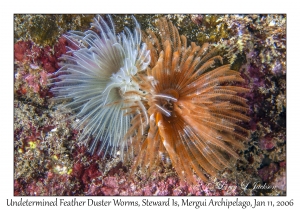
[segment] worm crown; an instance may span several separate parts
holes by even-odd
[[[88,144],[90,152],[109,152],[110,155],[116,155],[118,150],[121,152],[122,159],[125,150],[127,149],[132,137],[137,131],[132,130],[130,135],[126,135],[130,128],[134,115],[139,115],[138,111],[146,109],[141,101],[143,97],[143,93],[141,92],[137,83],[132,77],[145,70],[150,61],[150,56],[146,44],[141,43],[141,34],[140,27],[133,16],[136,26],[132,32],[126,27],[122,33],[115,35],[114,26],[111,18],[107,15],[107,23],[101,16],[97,16],[92,24],[93,28],[98,32],[91,30],[84,32],[71,31],[64,37],[69,41],[70,45],[68,52],[61,57],[61,67],[56,74],[56,80],[53,84],[52,92],[55,94],[55,99],[71,99],[62,106],[73,110],[79,120],[77,127],[82,129],[80,139]],[[93,137],[91,142],[87,141],[91,135]]]
[[[157,21],[158,33],[148,30],[142,33],[139,25],[133,17],[136,26],[132,32],[127,27],[121,34],[115,35],[113,23],[109,15],[107,22],[99,15],[94,21],[92,25],[97,32],[90,30],[83,32],[71,31],[65,37],[69,40],[70,46],[68,53],[62,56],[61,67],[56,74],[56,79],[53,83],[53,91],[57,100],[64,99],[71,99],[61,106],[71,109],[76,113],[75,117],[79,119],[78,128],[82,129],[80,139],[88,145],[91,152],[102,152],[116,155],[119,150],[123,159],[124,154],[136,154],[137,158],[132,168],[133,173],[139,165],[141,169],[151,170],[166,160],[170,161],[180,177],[191,182],[195,182],[194,173],[202,179],[207,181],[207,175],[215,176],[217,171],[229,166],[229,158],[238,159],[236,149],[243,149],[243,141],[247,140],[248,130],[242,126],[241,122],[250,120],[245,114],[248,110],[245,98],[238,95],[250,90],[235,85],[244,81],[238,72],[231,70],[229,65],[223,65],[222,57],[218,55],[218,47],[212,48],[205,42],[201,47],[192,42],[188,47],[186,36],[180,36],[176,27],[164,18]],[[91,143],[86,139],[92,135]]]

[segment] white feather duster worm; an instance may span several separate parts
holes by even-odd
[[[127,28],[120,34],[116,35],[113,22],[110,16],[107,16],[107,23],[101,16],[97,16],[92,24],[95,30],[89,30],[85,32],[72,31],[65,35],[71,46],[66,54],[61,57],[60,69],[55,73],[52,91],[55,96],[54,100],[69,99],[61,107],[72,109],[76,114],[75,116],[78,120],[78,128],[82,128],[80,140],[88,144],[90,152],[104,152],[114,156],[119,149],[122,159],[123,153],[127,149],[132,137],[137,131],[131,128],[132,120],[137,121],[136,118],[148,118],[146,110],[143,103],[144,95],[139,86],[134,76],[146,69],[150,61],[150,55],[145,43],[141,43],[141,32],[140,27],[135,18],[132,17],[136,26],[132,32]],[[93,136],[91,142],[87,142],[90,136]]]

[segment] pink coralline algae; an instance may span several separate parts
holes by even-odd
[[[47,80],[49,73],[48,75],[46,71],[42,71],[40,74],[40,81],[39,81],[42,86],[46,86],[48,82],[48,80]]]
[[[35,77],[35,75],[32,75],[30,74],[26,76],[25,79],[27,82],[30,88],[32,88],[35,93],[38,93],[40,89],[39,82],[38,82],[38,78]],[[35,81],[36,79],[37,81]]]
[[[31,41],[21,41],[17,42],[14,46],[14,56],[16,61],[26,63],[24,62],[30,63],[32,67],[36,67],[39,66],[43,69],[48,73],[52,73],[54,72],[59,68],[58,63],[58,59],[62,54],[66,53],[66,47],[67,43],[64,37],[61,37],[52,49],[50,46],[43,47],[43,48],[36,45]]]
[[[240,154],[241,159],[231,170],[226,169],[215,177],[211,177],[207,183],[197,178],[197,184],[191,185],[180,179],[171,166],[164,166],[150,174],[145,174],[138,172],[130,177],[131,163],[123,163],[119,157],[106,157],[88,154],[86,147],[77,143],[80,130],[74,129],[67,113],[59,113],[50,102],[52,95],[49,89],[49,75],[59,69],[59,58],[66,53],[67,41],[62,35],[53,46],[39,46],[31,40],[23,39],[14,43],[15,74],[14,87],[15,94],[14,109],[14,196],[35,195],[98,195],[149,196],[153,195],[174,196],[194,195],[201,196],[271,195],[285,195],[286,191],[286,74],[285,56],[286,28],[285,15],[221,15],[217,16],[209,15],[195,15],[191,21],[193,28],[204,29],[204,24],[210,33],[198,32],[204,35],[197,38],[210,36],[213,41],[222,46],[229,60],[234,57],[232,67],[241,73],[246,82],[245,86],[250,87],[251,91],[244,96],[248,99],[250,121],[247,125],[251,131],[251,136],[247,144],[248,149]],[[259,191],[244,190],[241,184],[250,182],[266,183],[277,188],[272,191]],[[211,19],[215,20],[213,24],[221,26],[223,35],[217,34],[214,39],[211,33],[215,33],[218,27],[209,28]],[[270,24],[272,19],[276,20],[275,27]],[[148,16],[136,17],[139,21]],[[225,39],[214,40],[221,36]],[[184,31],[188,31],[181,22]]]
[[[44,98],[47,96],[51,96],[53,94],[52,93],[48,91],[48,86],[47,88],[48,80],[48,76],[51,75],[44,70],[36,69],[38,70],[33,70],[32,67],[29,71],[27,70],[28,66],[24,66],[26,67],[24,69],[21,63],[20,65],[19,71],[16,75],[16,81],[15,85],[18,86],[16,93],[22,95],[26,95],[26,93],[31,92],[35,93],[39,95],[39,97]]]
[[[62,36],[58,41],[52,49],[50,46],[40,47],[31,41],[18,41],[14,46],[14,54],[17,71],[15,75],[15,88],[16,94],[21,95],[26,95],[26,93],[29,98],[33,99],[31,92],[37,95],[39,97],[35,100],[39,104],[43,102],[46,97],[52,97],[52,93],[47,90],[49,90],[48,83],[48,76],[59,68],[58,63],[58,59],[62,54],[66,52],[66,40]]]
[[[172,195],[176,196],[183,195],[238,195],[241,190],[236,184],[223,180],[216,182],[205,183],[199,180],[199,185],[191,185],[179,180],[175,174],[165,177],[164,173],[158,173],[150,179],[145,177],[140,179],[132,179],[126,171],[126,167],[118,163],[105,172],[105,166],[101,167],[101,162],[105,161],[100,157],[86,155],[86,148],[82,147],[77,147],[72,156],[76,159],[81,158],[84,163],[74,163],[70,174],[59,174],[51,169],[42,176],[35,179],[17,178],[14,183],[15,195],[101,195],[137,195],[141,196],[146,195]],[[84,158],[87,162],[83,161]]]
[[[268,166],[266,166],[261,169],[258,170],[258,173],[260,177],[261,177],[264,182],[270,182],[270,180],[272,180],[275,174],[279,169],[279,168],[278,164],[274,163],[272,163]]]
[[[274,178],[271,183],[271,185],[276,187],[278,189],[284,191],[286,191],[286,187],[287,181],[286,171],[285,168],[281,168],[280,171],[277,172]]]
[[[30,181],[32,182],[27,183],[22,180],[15,180],[14,185],[15,190],[14,194],[15,196],[24,195],[24,194],[32,196],[45,195],[76,195],[81,192],[80,191],[80,184],[73,179],[73,178],[68,175],[60,175],[54,174],[50,171],[46,176],[45,178],[41,178]]]
[[[261,149],[265,150],[269,150],[274,148],[275,147],[275,143],[272,141],[274,141],[272,137],[268,136],[264,136],[266,137],[262,137],[260,140],[259,145]]]
[[[26,58],[27,54],[29,54],[31,52],[30,49],[31,42],[30,41],[24,42],[26,41],[20,41],[14,45],[14,58],[18,61],[22,61]]]
[[[233,37],[228,47],[231,56],[233,52],[236,54],[236,59],[233,65],[240,65],[239,69],[248,86],[251,88],[251,92],[246,94],[250,108],[250,113],[251,120],[249,124],[251,131],[251,139],[249,149],[246,153],[245,156],[251,159],[252,164],[246,167],[250,170],[249,166],[254,168],[254,174],[261,178],[261,181],[270,185],[273,181],[279,177],[284,177],[283,172],[279,176],[279,171],[285,170],[285,166],[281,166],[279,162],[285,162],[286,158],[286,49],[286,22],[285,15],[255,15],[239,16],[240,15],[226,18],[231,30],[240,31],[240,35],[237,39]],[[274,190],[274,195],[278,193]],[[284,189],[282,187],[277,189]]]
[[[277,163],[272,163],[268,166],[266,166],[259,170],[258,171],[259,176],[262,178],[263,182],[265,182],[278,189],[281,190],[285,191],[286,189],[286,163],[284,160],[283,162]]]

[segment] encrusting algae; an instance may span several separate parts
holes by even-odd
[[[121,15],[101,16],[100,27],[96,27],[98,19],[87,33],[88,23],[95,15],[15,15],[15,157],[15,195],[280,195],[285,194],[285,111],[286,107],[285,84],[285,15],[134,15]],[[89,92],[80,98],[78,94],[83,91],[81,84],[88,85],[91,79],[85,80],[83,76],[70,77],[70,71],[93,75],[103,83],[103,88],[94,96],[102,97],[106,111],[98,121],[93,120],[98,112],[97,101],[92,99]],[[276,189],[266,191],[242,187],[241,182],[275,185]],[[115,69],[108,72],[104,79],[91,69],[110,67],[109,61],[118,63]],[[114,132],[108,132],[112,121],[107,120],[114,112],[121,120]],[[53,105],[53,98],[59,96],[66,109],[62,112]],[[36,23],[50,29],[50,33],[37,33]],[[114,144],[113,135],[120,135],[117,130],[124,130]],[[22,107],[36,107],[23,114]],[[65,95],[60,95],[55,82],[61,82],[59,88]],[[123,106],[116,109],[108,108],[122,102]],[[54,73],[63,66],[65,74]],[[99,121],[92,129],[84,127]],[[63,34],[74,29],[71,36]],[[225,189],[218,189],[219,185],[230,187]],[[114,148],[107,150],[111,155],[105,155],[107,147]],[[97,131],[102,126],[100,138]],[[27,27],[30,33],[23,34]],[[113,98],[104,96],[113,93]],[[129,126],[123,123],[126,117]],[[31,116],[42,121],[31,120]],[[20,125],[24,125],[27,129],[20,129]],[[46,163],[39,167],[39,161]],[[47,86],[47,80],[53,85]],[[82,127],[73,127],[79,123]],[[57,121],[54,116],[61,116]]]

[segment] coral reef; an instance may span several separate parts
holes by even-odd
[[[229,51],[229,55],[234,52],[236,59],[235,63],[241,62],[237,60],[243,60],[242,64],[239,69],[252,91],[247,97],[250,108],[250,114],[251,118],[250,125],[252,129],[252,141],[249,150],[252,157],[259,155],[262,156],[262,160],[254,158],[254,162],[258,161],[257,164],[258,171],[264,169],[264,175],[262,179],[264,183],[271,184],[274,171],[272,166],[277,165],[281,162],[286,160],[286,66],[286,19],[285,15],[247,15],[249,16],[225,17],[226,22],[229,24],[231,29],[239,32],[239,38],[229,40],[234,42],[228,44]],[[281,170],[286,170],[283,165]],[[268,178],[264,177],[268,174]]]
[[[230,34],[230,30],[228,30],[228,25],[226,21],[221,21],[222,19],[222,15],[216,15],[210,14],[212,15],[193,15],[192,17],[192,21],[197,24],[199,28],[199,32],[197,35],[197,40],[199,43],[203,43],[207,42],[214,43],[220,40],[224,39],[228,39],[232,34]]]
[[[52,95],[47,84],[47,76],[58,70],[58,58],[65,54],[68,43],[61,35],[70,30],[78,30],[83,31],[88,29],[93,15],[86,16],[80,15],[15,15],[14,57],[15,55],[14,102],[14,195],[21,195],[286,195],[286,189],[286,15],[256,15],[134,15],[144,31],[148,28],[154,30],[153,26],[156,19],[163,16],[171,20],[179,28],[179,33],[185,35],[189,41],[201,45],[207,41],[222,48],[220,52],[225,62],[232,64],[230,68],[240,72],[245,81],[244,87],[250,88],[250,92],[245,94],[250,108],[248,115],[251,119],[249,123],[251,131],[246,150],[238,152],[240,157],[235,166],[219,171],[217,177],[210,177],[206,183],[196,177],[196,184],[189,184],[181,180],[165,156],[165,162],[149,174],[139,173],[130,178],[130,168],[135,159],[128,163],[122,162],[119,156],[109,158],[102,155],[89,154],[86,147],[77,142],[80,132],[72,127],[73,123],[68,113],[61,113],[54,109],[51,101]],[[117,33],[132,23],[129,15],[113,15]],[[275,188],[267,190],[254,188],[254,183],[262,185],[266,184]],[[46,34],[38,28],[37,24],[41,25]]]
[[[83,29],[85,30],[89,28],[91,20],[93,19],[94,15],[91,14],[87,15],[76,15],[72,14],[60,15],[46,14],[41,15],[35,14],[37,15],[29,14],[16,14],[14,17],[14,38],[15,42],[22,40],[32,40],[36,44],[40,46],[51,46],[57,41],[61,34],[66,32],[70,30],[78,30]]]

